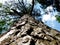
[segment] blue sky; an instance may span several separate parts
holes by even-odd
[[[40,13],[42,15],[42,20],[45,24],[54,29],[56,29],[60,31],[60,23],[56,19],[55,15],[59,15],[58,13],[60,13],[60,12],[57,11],[56,8],[53,8],[53,6],[52,5],[48,6],[46,9],[42,9],[41,6],[43,6],[40,4],[38,3],[34,7],[35,9],[39,9],[40,10]],[[39,15],[38,17],[35,17],[36,19],[40,19]],[[49,14],[46,14],[45,11]],[[50,12],[50,11],[52,11]],[[54,9],[55,9],[55,10]],[[45,10],[45,11],[44,10]],[[42,14],[43,14],[43,15]]]

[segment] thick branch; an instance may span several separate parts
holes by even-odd
[[[32,13],[34,6],[34,0],[32,0],[32,5],[30,13],[31,16],[32,14]]]

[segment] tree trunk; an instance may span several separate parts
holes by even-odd
[[[17,23],[15,23],[13,27],[11,27],[10,31],[6,33],[2,36],[0,38],[0,45],[60,45],[60,32],[56,31],[56,30],[51,28],[47,26],[41,22],[36,21],[36,20],[29,15],[25,14],[27,15],[25,15],[22,17],[21,18]]]

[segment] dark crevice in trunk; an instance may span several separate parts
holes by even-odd
[[[35,41],[33,40],[31,40],[30,45],[35,45]]]
[[[33,28],[30,28],[27,32],[28,35],[30,35],[33,30]]]

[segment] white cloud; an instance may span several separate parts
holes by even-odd
[[[27,2],[31,4],[32,2],[32,0],[27,0]]]
[[[4,2],[9,0],[0,0],[0,3],[6,3]]]
[[[32,4],[32,0],[24,0],[25,3]]]
[[[48,14],[44,14],[42,17],[42,20],[43,22],[48,21],[52,21],[56,20],[55,14],[56,15],[57,14],[55,10],[54,12],[54,8],[51,6],[49,6],[44,10],[47,11]],[[50,12],[51,11],[53,12]]]
[[[5,3],[5,1],[12,1],[10,0],[0,0],[0,3]],[[32,4],[32,0],[27,0],[27,1],[28,2],[26,3]],[[16,1],[18,0],[14,0]],[[26,0],[24,0],[25,2]]]
[[[56,20],[56,17],[55,16],[51,16],[51,14],[46,14],[42,16],[42,20],[43,22],[51,20],[49,21],[52,21]]]

